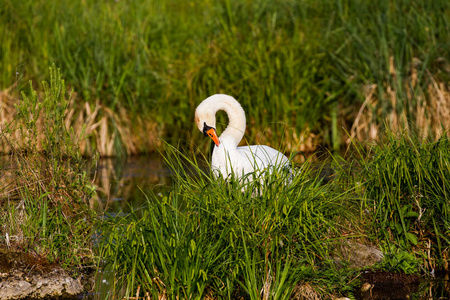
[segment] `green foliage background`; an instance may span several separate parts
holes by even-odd
[[[341,0],[302,1],[284,0],[271,1],[259,0],[248,1],[212,0],[204,1],[154,0],[124,1],[63,0],[59,1],[29,0],[19,1],[5,0],[0,3],[0,71],[0,88],[6,89],[17,82],[20,89],[30,79],[41,81],[48,66],[54,63],[63,70],[67,83],[84,99],[93,103],[97,100],[115,111],[119,106],[160,125],[166,139],[190,136],[194,109],[201,100],[214,93],[226,93],[235,96],[243,105],[249,117],[248,139],[270,126],[274,131],[271,139],[279,140],[288,126],[298,132],[308,128],[322,137],[326,143],[331,143],[331,131],[351,124],[364,99],[364,88],[370,84],[377,84],[376,96],[380,110],[374,122],[380,122],[392,110],[402,111],[406,108],[408,120],[414,125],[415,95],[408,101],[406,94],[427,94],[426,88],[430,83],[430,74],[439,82],[449,82],[450,3],[444,0],[359,1]],[[388,102],[386,90],[392,89],[398,100],[395,108]],[[411,85],[412,68],[418,72],[418,85]],[[200,146],[206,142],[200,135],[192,136]],[[285,126],[276,126],[269,122],[279,122]]]

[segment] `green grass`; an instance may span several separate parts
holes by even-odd
[[[376,145],[362,155],[367,159],[360,161],[365,188],[365,205],[370,208],[373,215],[373,223],[371,227],[376,229],[376,235],[381,239],[392,240],[404,250],[417,245],[419,249],[429,242],[430,254],[436,261],[428,268],[441,268],[447,259],[450,243],[450,196],[449,192],[450,184],[450,154],[448,150],[450,146],[450,141],[446,138],[441,138],[435,142],[429,141],[421,142],[415,137],[404,134],[398,135],[388,132],[385,141]],[[426,258],[426,251],[420,251],[422,255]]]
[[[173,184],[170,191],[161,196],[146,192],[147,204],[125,216],[107,219],[102,225],[102,241],[99,249],[106,269],[114,276],[113,287],[107,296],[113,299],[118,297],[136,295],[166,296],[170,299],[181,298],[204,299],[290,299],[298,285],[308,283],[323,295],[352,296],[358,286],[359,270],[351,268],[344,263],[339,268],[333,258],[339,255],[339,247],[353,241],[373,244],[384,253],[384,260],[370,268],[410,274],[444,269],[447,264],[450,246],[448,190],[450,174],[449,141],[443,138],[436,142],[427,142],[405,135],[396,135],[388,132],[380,143],[363,148],[355,142],[352,149],[356,152],[345,161],[336,156],[329,160],[335,170],[332,180],[325,183],[321,174],[322,166],[317,169],[312,159],[295,168],[292,184],[285,186],[287,174],[275,172],[266,176],[262,185],[260,179],[253,181],[243,193],[241,182],[233,179],[213,178],[208,167],[199,167],[204,158],[199,160],[169,145],[165,149],[166,164],[173,170]]]
[[[260,186],[261,182],[257,180],[245,192],[241,191],[242,184],[235,180],[216,180],[199,168],[197,162],[167,145],[167,162],[173,170],[175,182],[170,192],[161,197],[147,193],[147,206],[126,216],[108,219],[102,225],[103,238],[100,249],[102,257],[106,262],[105,268],[115,274],[114,288],[109,291],[112,299],[124,292],[126,296],[135,295],[137,287],[155,297],[165,294],[169,298],[185,298],[201,299],[208,297],[216,299],[235,299],[241,297],[260,300],[262,294],[271,299],[289,299],[297,283],[314,277],[325,279],[329,270],[337,268],[329,259],[331,246],[341,240],[339,219],[353,220],[357,213],[357,203],[336,185],[323,185],[317,172],[307,163],[296,169],[292,185],[284,186],[287,174],[276,172],[266,177],[264,187]]]
[[[94,263],[93,245],[92,241],[94,218],[94,212],[89,206],[90,199],[95,191],[95,187],[90,183],[90,165],[86,164],[77,144],[71,136],[72,132],[66,129],[64,122],[67,104],[65,83],[59,70],[53,66],[50,70],[50,81],[42,83],[42,93],[30,88],[29,92],[24,92],[16,107],[18,113],[14,121],[6,126],[0,136],[1,142],[10,144],[12,148],[10,155],[4,160],[9,162],[2,167],[2,172],[8,176],[10,182],[2,181],[0,202],[1,246],[34,253],[51,262],[57,262],[74,276],[84,271],[86,266],[92,267]],[[24,143],[17,147],[11,133],[20,131],[18,139]]]
[[[406,121],[414,129],[418,117],[414,108],[422,104],[431,104],[434,99],[428,88],[434,81],[448,83],[450,6],[448,1],[411,0],[366,2],[337,0],[321,1],[238,1],[220,0],[187,2],[176,0],[157,2],[149,0],[135,1],[21,1],[5,0],[0,3],[1,41],[0,62],[0,89],[10,87],[18,80],[19,90],[29,78],[38,83],[45,76],[41,71],[53,63],[62,68],[67,81],[83,99],[94,103],[97,99],[116,112],[119,106],[159,124],[165,139],[174,143],[182,135],[207,148],[200,135],[191,135],[194,108],[207,96],[218,92],[232,94],[242,103],[249,120],[249,140],[253,139],[268,128],[273,129],[268,142],[273,143],[291,129],[298,133],[308,129],[320,136],[318,141],[338,147],[346,136],[339,134],[341,126],[349,128],[365,98],[364,90],[368,85],[376,84],[376,115],[370,122],[380,125],[390,113],[406,112]]]

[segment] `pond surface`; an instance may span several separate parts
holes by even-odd
[[[140,207],[145,201],[145,192],[162,193],[170,187],[171,182],[170,175],[171,171],[164,165],[163,161],[159,155],[131,157],[125,159],[109,158],[100,159],[95,174],[93,174],[94,182],[97,187],[97,196],[92,203],[101,212],[105,212],[113,215],[130,212],[134,208]]]

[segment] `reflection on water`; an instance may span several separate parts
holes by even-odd
[[[96,172],[93,175],[94,179],[94,183],[97,187],[97,196],[91,204],[96,207],[101,212],[107,212],[113,215],[122,212],[129,212],[132,207],[136,208],[142,205],[145,200],[143,192],[150,191],[157,193],[162,193],[170,184],[170,171],[164,164],[160,156],[156,155],[148,156],[130,157],[125,159],[105,158],[99,160]]]
[[[360,289],[354,294],[355,298],[359,300],[374,300],[378,299],[389,300],[418,299],[422,300],[429,299],[450,299],[450,285],[448,275],[450,274],[439,274],[438,276],[430,278],[430,277],[425,278],[415,274],[407,274],[384,271],[363,271],[361,279],[364,283]]]
[[[99,160],[96,170],[92,175],[93,181],[97,188],[97,196],[91,202],[91,206],[97,209],[100,214],[106,213],[109,215],[114,216],[120,213],[128,213],[134,208],[139,208],[146,202],[144,193],[154,192],[155,194],[164,193],[166,189],[170,188],[171,183],[170,176],[170,171],[164,164],[162,158],[158,155],[152,155],[150,156],[129,157],[124,159],[112,158],[103,158]],[[114,278],[113,274],[107,270],[98,270],[95,280],[95,288],[94,292],[83,296],[82,299],[107,299],[111,298],[110,291]]]
[[[429,299],[437,299],[441,300],[450,299],[450,273],[440,274],[431,280],[427,281],[424,281],[422,285],[424,293],[420,294],[422,300]]]

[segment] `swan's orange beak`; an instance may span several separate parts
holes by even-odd
[[[212,128],[208,130],[207,129],[206,133],[214,142],[217,145],[215,146],[219,146],[220,143],[218,137],[214,128]]]

